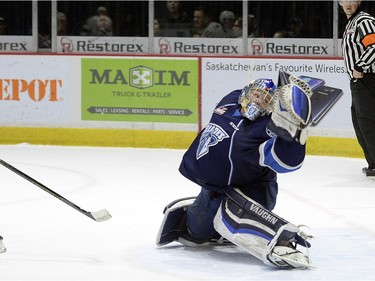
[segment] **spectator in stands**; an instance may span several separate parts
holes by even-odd
[[[234,23],[233,30],[234,33],[236,37],[242,37],[243,24],[243,20],[242,17],[238,17],[235,21]]]
[[[112,21],[110,17],[106,15],[98,15],[100,16],[96,17],[96,25],[95,29],[92,29],[88,30],[84,29],[81,34],[81,36],[112,36],[113,34],[112,25]]]
[[[263,31],[259,28],[255,17],[254,14],[249,14],[248,17],[248,38],[257,38],[264,37],[264,35]]]
[[[248,17],[248,30],[247,37],[250,38],[255,38],[264,37],[264,33],[258,28],[256,20],[254,15],[253,14],[249,14]],[[240,37],[244,36],[242,34],[243,22],[242,17],[239,17],[235,22],[233,27],[234,33],[237,36],[235,37]]]
[[[67,21],[66,17],[64,13],[58,11],[56,15],[56,28],[57,36],[67,35]],[[38,47],[41,48],[51,48],[51,32],[49,29],[48,32],[38,34]]]
[[[155,37],[159,37],[163,36],[163,34],[161,30],[160,23],[159,19],[155,18],[154,21],[154,35]]]
[[[101,35],[108,36],[112,36],[113,34],[112,25],[112,21],[110,17],[106,15],[99,15],[97,19],[97,33],[94,35],[99,36],[103,36]]]
[[[163,27],[161,31],[163,32],[165,36],[174,37],[188,37],[191,26],[191,21],[188,13],[183,10],[182,3],[181,1],[166,1],[166,11],[164,8],[160,15],[157,15],[156,18],[158,18],[160,26]]]
[[[273,36],[273,38],[289,38],[289,35],[287,31],[283,30],[279,30],[275,32]]]
[[[57,34],[58,36],[67,35],[67,20],[65,14],[61,12],[57,12],[56,18],[57,20]]]
[[[220,22],[211,22],[203,33],[201,37],[218,38],[233,38],[237,37],[233,29],[235,20],[235,16],[233,12],[225,10],[221,12],[219,18]]]
[[[0,35],[6,35],[7,33],[7,26],[4,18],[2,17],[0,17]]]
[[[193,14],[193,26],[194,26],[190,31],[190,36],[193,37],[201,37],[203,31],[207,28],[210,21],[210,16],[209,18],[208,12],[206,8],[202,6],[198,6],[200,7],[195,8]]]
[[[288,37],[293,38],[303,38],[305,37],[304,30],[304,26],[301,18],[297,17],[293,17],[289,19],[288,26]]]
[[[101,6],[97,8],[97,14],[87,19],[86,22],[83,27],[82,31],[80,35],[85,36],[108,36],[113,35],[112,30],[112,19],[109,17],[107,8],[103,6]]]

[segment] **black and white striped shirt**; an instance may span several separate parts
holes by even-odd
[[[351,16],[347,24],[344,32],[342,44],[343,54],[344,59],[347,71],[350,79],[354,79],[352,74],[354,69],[364,73],[375,73],[375,18],[367,13],[359,11]]]

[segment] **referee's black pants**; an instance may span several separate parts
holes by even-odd
[[[352,120],[357,139],[363,151],[369,167],[373,169],[375,168],[375,74],[365,74],[363,78],[355,81],[351,81],[350,85],[352,97],[352,103],[351,110]]]

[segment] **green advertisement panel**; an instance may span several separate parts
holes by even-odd
[[[82,120],[125,121],[179,123],[198,123],[198,61],[195,57],[190,59],[184,58],[162,58],[82,58]]]

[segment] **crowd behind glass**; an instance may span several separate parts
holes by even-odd
[[[336,27],[340,38],[346,17],[340,12],[336,23],[334,19],[334,10],[340,8],[332,1],[300,1],[247,1],[247,12],[243,12],[243,1],[153,1],[151,6],[149,1],[57,1],[57,11],[56,18],[57,35],[78,36],[100,36],[145,37],[151,36],[159,37],[199,37],[222,38],[250,37],[281,38],[332,38]],[[32,35],[32,1],[0,1],[0,35]],[[51,1],[38,1],[38,48],[49,48],[51,35]],[[374,14],[375,8],[375,1],[364,1],[364,7],[369,13]],[[152,29],[149,28],[149,18],[153,18]],[[243,15],[247,15],[247,21],[244,26]],[[149,17],[149,11],[153,11],[153,17]],[[242,33],[246,26],[246,34]]]

